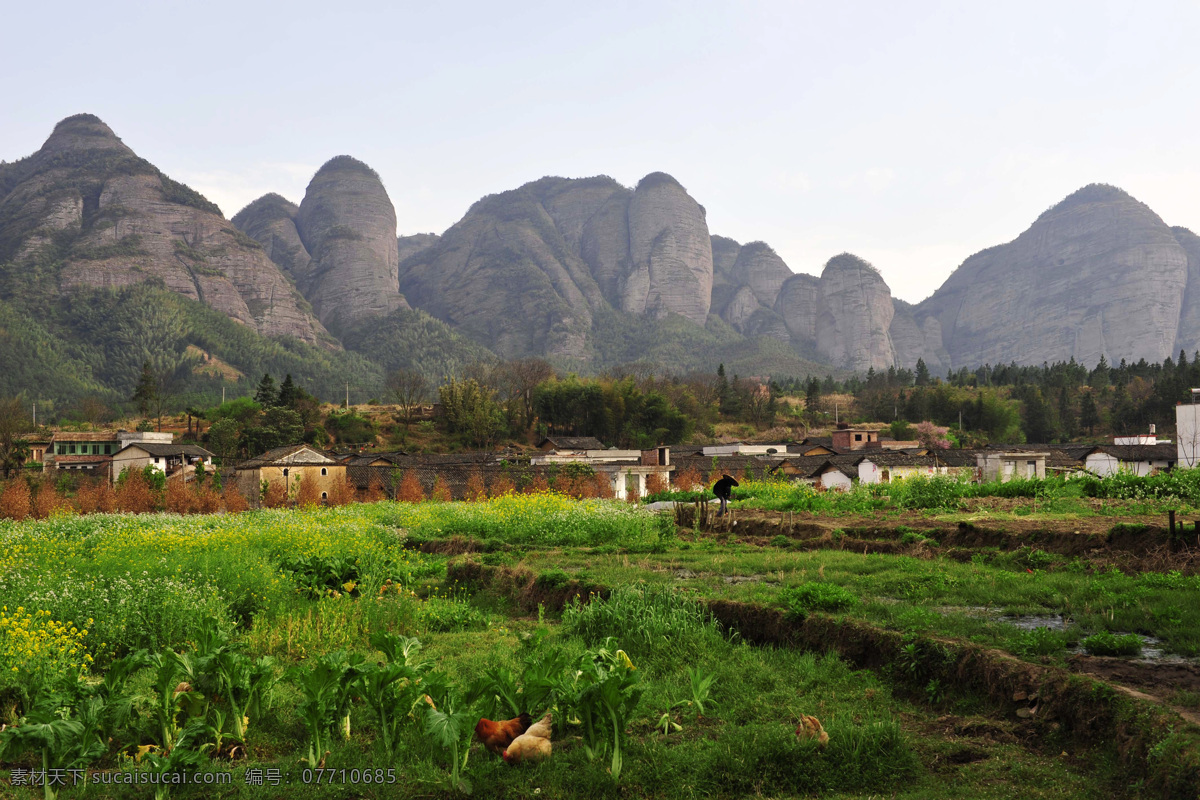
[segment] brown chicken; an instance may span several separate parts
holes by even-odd
[[[502,754],[503,759],[510,764],[518,763],[524,761],[532,761],[543,760],[551,756],[552,748],[551,738],[552,734],[552,723],[550,714],[546,714],[544,718],[537,723],[529,727],[526,732],[512,741]]]
[[[794,734],[801,740],[816,740],[820,749],[824,749],[828,745],[829,737],[819,720],[815,716],[807,715],[800,715],[800,723]]]
[[[532,721],[530,716],[526,713],[522,713],[518,717],[503,721],[493,721],[482,717],[474,728],[476,737],[489,751],[500,756],[511,742],[526,731],[530,726]]]

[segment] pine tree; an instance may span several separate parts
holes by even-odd
[[[931,378],[928,368],[922,358],[919,358],[916,364],[915,385],[920,386],[924,386],[929,385]]]
[[[258,403],[265,408],[277,405],[279,401],[279,397],[274,380],[268,373],[264,373],[257,387],[254,399]]]
[[[1099,422],[1099,414],[1093,393],[1091,391],[1083,393],[1080,403],[1080,414],[1079,419],[1080,425],[1088,430],[1089,436],[1094,435],[1094,428]]]
[[[287,373],[284,381],[280,386],[278,395],[277,404],[283,407],[292,408],[299,397],[299,390],[294,382],[290,373]]]
[[[143,362],[141,372],[134,392],[130,400],[135,403],[142,417],[148,417],[156,405],[159,395],[158,379],[148,360]]]
[[[717,372],[717,381],[716,390],[719,413],[724,413],[729,401],[729,385],[723,363],[720,363]]]

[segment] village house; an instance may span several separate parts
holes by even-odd
[[[129,442],[111,457],[111,478],[115,482],[126,469],[141,470],[148,467],[165,474],[169,479],[180,478],[187,480],[187,476],[195,474],[196,464],[203,464],[206,470],[211,470],[213,454],[205,449],[193,444],[150,442]]]
[[[834,450],[840,453],[868,449],[880,449],[878,430],[862,428],[845,428],[833,430],[831,434],[832,446]]]
[[[1043,451],[1026,451],[1022,450],[996,451],[987,450],[976,453],[976,465],[979,471],[979,479],[983,482],[1001,481],[1006,482],[1015,478],[1024,479],[1036,478],[1045,479],[1046,462],[1051,453]]]
[[[941,453],[931,454],[927,451],[909,453],[884,451],[860,457],[856,463],[859,481],[866,484],[887,483],[919,475],[927,477],[938,475],[960,474],[964,471],[973,476],[974,470],[961,464],[956,464],[944,458]]]
[[[669,484],[671,470],[670,447],[662,446],[645,451],[633,450],[604,449],[603,444],[593,437],[546,437],[539,445],[540,453],[532,456],[530,462],[534,466],[575,463],[587,464],[595,473],[606,474],[611,482],[614,497],[623,501],[628,496],[631,481],[635,484],[638,498],[647,494],[647,479],[649,475],[658,474]]]
[[[28,461],[34,463],[44,463],[49,452],[51,452],[51,438],[26,438],[29,449],[29,456]]]
[[[346,480],[346,466],[309,445],[300,444],[275,448],[237,465],[235,472],[238,489],[254,504],[260,499],[263,484],[282,484],[290,497],[299,490],[301,480],[313,480],[321,501],[327,500],[336,487],[344,485]]]
[[[83,470],[103,471],[108,475],[113,456],[128,444],[136,442],[170,444],[173,440],[173,432],[113,431],[71,432],[56,432],[52,436],[43,461],[44,469]]]

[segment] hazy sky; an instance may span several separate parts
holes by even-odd
[[[669,171],[707,208],[710,231],[743,241],[766,240],[796,272],[819,273],[828,257],[848,250],[876,264],[897,296],[915,302],[930,294],[966,256],[1017,236],[1046,208],[1090,181],[1120,185],[1172,224],[1200,228],[1198,3],[1008,2],[628,2],[296,3],[68,2],[5,4],[0,67],[0,159],[13,160],[37,150],[57,120],[79,111],[98,114],[139,154],[217,202],[228,216],[265,191],[278,191],[298,203],[313,171],[331,156],[348,152],[377,168],[396,207],[401,233],[445,230],[478,198],[547,175],[610,175],[629,186],[650,171]]]

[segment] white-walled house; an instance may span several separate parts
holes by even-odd
[[[932,455],[926,455],[891,453],[876,453],[859,459],[857,465],[859,482],[866,484],[887,483],[919,475],[930,477],[937,475],[945,475],[961,471],[961,467],[952,465]]]
[[[183,475],[194,472],[196,464],[203,463],[207,469],[211,468],[213,454],[205,449],[196,445],[188,444],[140,441],[127,444],[112,456],[112,480],[116,481],[125,469],[143,470],[147,465],[168,476]]]
[[[999,481],[1006,482],[1015,478],[1024,479],[1032,478],[1045,479],[1046,459],[1051,455],[1047,452],[1017,451],[983,451],[976,454],[977,464],[983,482]]]
[[[1087,471],[1102,477],[1120,472],[1141,476],[1147,476],[1154,472],[1169,469],[1175,466],[1178,453],[1175,444],[1122,444],[1097,446],[1088,451],[1084,458],[1084,466]]]

